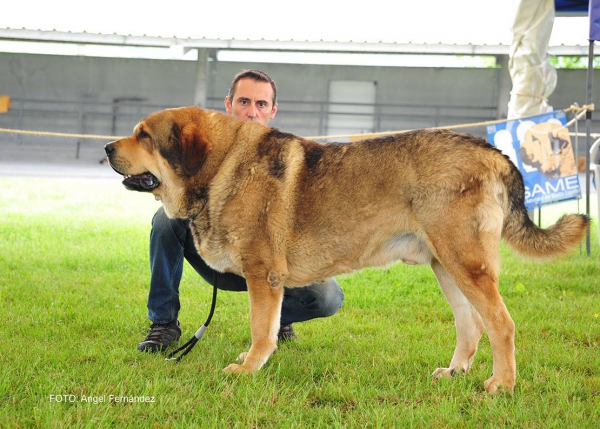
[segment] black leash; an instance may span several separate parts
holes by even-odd
[[[180,347],[173,351],[167,356],[166,360],[178,362],[193,349],[197,342],[201,339],[203,335],[210,323],[214,313],[216,305],[217,289],[217,274],[218,273],[214,272],[213,277],[213,283],[214,283],[211,307],[208,317],[204,324],[198,329],[192,338],[191,338],[184,344]],[[183,350],[183,353],[177,357],[174,356]]]

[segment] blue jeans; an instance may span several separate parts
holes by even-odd
[[[169,219],[161,206],[153,217],[150,238],[150,256],[151,280],[148,301],[149,318],[153,323],[164,324],[176,320],[180,309],[179,286],[182,275],[184,257],[206,282],[214,286],[215,279],[220,290],[237,291],[247,291],[247,286],[244,278],[235,274],[216,272],[205,263],[196,250],[191,232],[188,227],[188,222],[180,219]],[[333,315],[338,311],[342,304],[344,297],[341,287],[333,277],[324,281],[297,288],[285,288],[281,316],[281,324],[285,325]]]

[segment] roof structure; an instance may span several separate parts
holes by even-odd
[[[305,0],[302,6],[274,0],[264,0],[260,7],[249,8],[246,2],[235,0],[210,5],[210,10],[200,2],[173,0],[159,10],[150,8],[141,0],[124,2],[108,0],[101,2],[73,2],[57,0],[36,5],[36,14],[31,14],[25,0],[15,5],[11,13],[0,17],[0,40],[144,47],[179,47],[185,49],[245,50],[336,53],[492,55],[507,54],[512,41],[511,27],[519,0],[479,0],[408,2],[391,3],[383,0],[373,0],[360,8],[348,6],[346,2]],[[587,55],[587,0],[555,0],[556,15],[548,52],[552,55]]]
[[[0,30],[0,40],[39,42],[47,42],[145,47],[180,47],[184,49],[205,48],[219,50],[289,51],[294,52],[349,53],[402,54],[438,54],[461,55],[507,55],[510,47],[510,40],[503,40],[496,43],[439,43],[403,41],[389,42],[306,40],[286,40],[250,39],[192,38],[118,34],[108,34],[80,32],[4,28]],[[571,41],[567,44],[555,43],[551,42],[548,52],[552,55],[587,55],[587,41],[583,40],[579,43]]]

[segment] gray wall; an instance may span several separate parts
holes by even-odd
[[[135,59],[120,59],[0,53],[0,89],[15,98],[56,98],[72,100],[80,99],[106,101],[122,97],[141,97],[154,104],[189,104],[193,102],[196,62]],[[214,61],[211,66],[210,96],[224,97],[234,74],[245,68],[253,67],[263,69],[276,80],[282,100],[321,101],[326,99],[329,80],[372,80],[379,83],[379,102],[386,103],[480,105],[493,105],[495,101],[495,88],[499,72],[495,69],[442,69],[371,67],[231,63]]]
[[[0,54],[0,92],[8,94],[16,98],[44,98],[49,99],[110,101],[114,98],[125,97],[142,97],[155,102],[184,101],[191,102],[193,86],[195,66],[194,62],[140,60],[136,59],[119,59],[19,54]]]
[[[395,67],[337,66],[233,63],[212,61],[208,83],[209,107],[223,109],[222,102],[234,74],[245,68],[259,68],[270,74],[278,84],[280,111],[272,125],[284,130],[303,135],[319,135],[323,125],[318,112],[319,104],[327,101],[329,82],[333,80],[368,80],[377,82],[377,102],[382,105],[378,129],[383,130],[398,130],[412,128],[467,123],[502,117],[506,114],[506,101],[511,88],[506,69],[401,68]],[[76,113],[70,112],[56,118],[40,113],[17,118],[17,102],[9,114],[0,114],[0,127],[101,134],[127,134],[146,111],[122,110],[111,116],[111,104],[116,98],[140,98],[154,109],[193,104],[196,80],[196,62],[179,61],[56,56],[0,53],[0,94],[8,94],[14,99],[42,99],[50,101],[82,101],[98,105],[98,115],[87,113],[83,129],[77,129]],[[558,70],[558,86],[549,101],[556,108],[567,108],[574,102],[584,105],[586,72],[582,70]],[[486,132],[482,128],[464,130],[482,135]],[[600,74],[596,73],[594,87],[600,87]],[[594,102],[600,106],[600,95],[597,90]],[[600,131],[596,123],[593,131]],[[0,135],[0,143],[7,137]]]

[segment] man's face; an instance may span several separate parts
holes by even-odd
[[[257,122],[266,126],[270,120],[274,118],[277,110],[277,104],[273,104],[273,90],[270,83],[258,81],[248,78],[243,78],[237,82],[232,100],[229,96],[225,98],[225,105],[227,113],[234,116],[243,121],[247,120]]]

